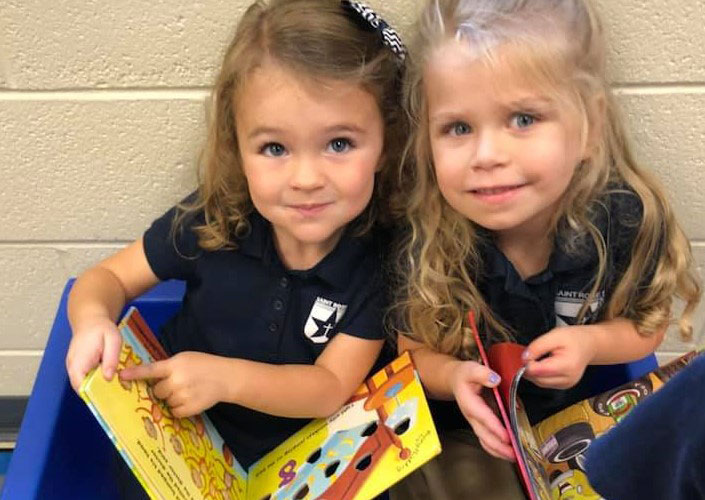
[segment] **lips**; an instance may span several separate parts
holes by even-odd
[[[331,202],[321,202],[319,203],[310,203],[292,204],[288,207],[296,211],[305,216],[311,216],[316,215],[324,210],[333,203]]]
[[[524,184],[519,184],[515,185],[487,187],[470,189],[470,192],[480,195],[487,196],[499,195],[514,191],[522,187]]]
[[[323,202],[319,203],[309,203],[293,204],[289,205],[291,208],[307,210],[310,210],[326,206],[330,204],[330,202]]]

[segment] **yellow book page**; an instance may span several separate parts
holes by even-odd
[[[366,500],[374,497],[440,452],[440,445],[422,388],[408,354],[406,353],[364,383],[350,401],[334,415],[328,419],[315,420],[285,441],[249,469],[248,496],[250,500],[316,499],[322,497],[332,500]]]
[[[154,397],[149,386],[143,381],[130,382],[122,381],[116,376],[108,383],[99,371],[93,371],[82,384],[81,393],[101,423],[114,440],[117,447],[127,456],[143,485],[152,498],[165,498],[183,500],[203,499],[236,500],[246,500],[246,476],[240,469],[205,415],[179,419],[173,417],[165,405]],[[141,363],[141,359],[135,353],[129,343],[123,342],[118,368]]]

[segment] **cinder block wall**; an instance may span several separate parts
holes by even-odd
[[[152,219],[193,188],[195,158],[204,133],[205,100],[225,43],[248,0],[190,2],[125,0],[106,2],[95,0],[0,0],[0,265],[0,395],[24,395],[30,392],[64,281],[139,236]],[[632,129],[638,156],[652,166],[666,183],[701,265],[705,267],[705,121],[701,118],[705,112],[705,0],[603,0],[599,1],[611,34],[611,76]],[[378,0],[370,2],[404,31],[409,27],[419,0]],[[689,348],[672,336],[661,348],[664,358]],[[705,340],[705,312],[701,305],[696,320],[697,340]]]

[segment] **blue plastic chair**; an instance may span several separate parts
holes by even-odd
[[[71,336],[71,332],[66,313],[68,293],[74,280],[70,280],[65,286],[57,313],[21,426],[2,492],[2,499],[13,500],[50,499],[117,499],[117,487],[113,476],[115,456],[113,445],[87,407],[71,388],[65,367],[65,357]],[[138,308],[155,332],[179,309],[184,291],[184,283],[172,281],[162,283],[131,303]]]
[[[66,285],[27,407],[7,474],[1,498],[5,500],[54,499],[117,499],[117,486],[113,475],[115,455],[112,444],[86,406],[71,388],[65,368],[65,358],[71,335],[66,313],[66,303],[73,279]],[[179,309],[185,286],[180,282],[164,282],[131,303],[137,307],[155,332]],[[635,363],[602,367],[592,382],[596,391],[600,392],[648,373],[658,366],[653,355]]]

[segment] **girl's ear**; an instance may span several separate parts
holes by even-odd
[[[588,121],[588,131],[585,148],[584,159],[591,157],[599,147],[602,141],[606,119],[606,96],[601,92],[594,95],[590,100],[587,107]]]

